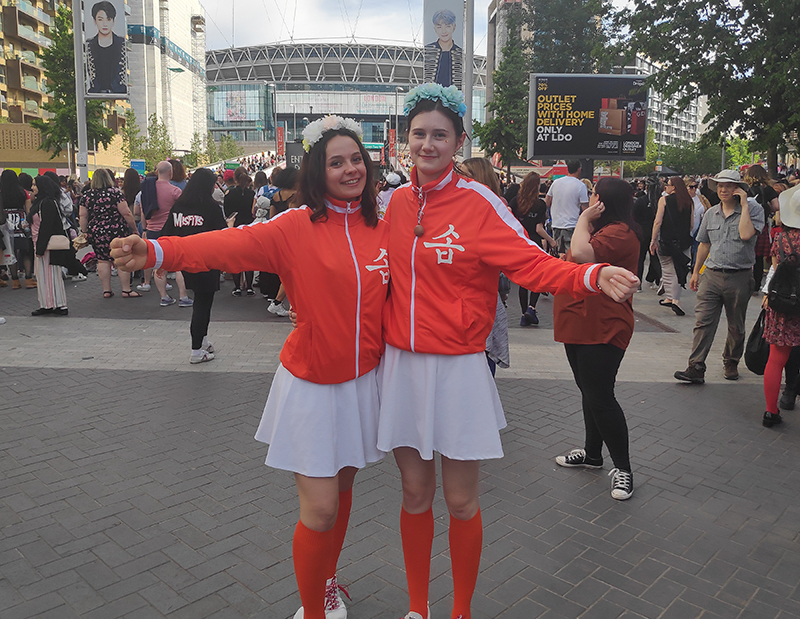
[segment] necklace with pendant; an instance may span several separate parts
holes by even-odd
[[[424,228],[421,223],[424,215],[423,211],[424,205],[424,201],[423,194],[421,188],[416,191],[418,199],[419,207],[417,218],[418,220],[416,225],[414,228],[414,232],[415,236],[420,237],[424,234]]]

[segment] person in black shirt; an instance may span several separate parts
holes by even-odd
[[[547,208],[539,193],[540,175],[534,172],[525,177],[516,196],[513,197],[509,204],[512,212],[526,231],[530,239],[541,246],[545,240],[549,247],[555,248],[558,244],[546,231],[544,227],[547,216]],[[535,308],[541,293],[529,291],[520,286],[519,291],[519,298],[522,314],[519,326],[539,325],[539,319]]]
[[[226,218],[234,217],[234,226],[248,225],[254,221],[254,213],[255,193],[250,187],[251,181],[246,168],[240,166],[234,172],[234,180],[236,184],[229,190],[224,199],[224,210]],[[241,282],[243,274],[246,282],[246,296],[254,296],[255,292],[253,289],[254,271],[248,271],[243,273],[234,274],[234,285],[233,296],[242,296]]]
[[[114,33],[113,28],[116,17],[116,10],[113,4],[106,0],[94,4],[91,11],[98,33],[87,41],[88,93],[127,93],[127,75],[125,39]]]
[[[216,180],[215,174],[207,169],[201,168],[195,171],[182,193],[171,208],[170,215],[162,229],[162,236],[186,236],[226,228],[226,222],[221,209],[212,196]],[[190,331],[192,342],[190,361],[193,364],[209,361],[214,358],[214,348],[207,337],[214,295],[219,288],[220,278],[220,271],[213,270],[199,273],[183,272],[186,287],[194,291],[194,299]]]

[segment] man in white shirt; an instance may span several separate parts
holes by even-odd
[[[550,211],[554,238],[557,242],[559,254],[565,254],[570,247],[572,236],[581,212],[588,206],[589,198],[587,187],[580,179],[581,173],[581,163],[576,160],[567,161],[568,175],[555,180],[548,191],[545,202]]]

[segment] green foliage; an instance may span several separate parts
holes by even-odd
[[[148,121],[147,136],[142,158],[146,161],[147,170],[153,170],[158,162],[172,158],[174,147],[172,141],[165,123],[154,113],[149,116]]]
[[[717,144],[710,144],[701,140],[693,143],[684,143],[673,145],[662,145],[661,150],[661,155],[664,165],[682,174],[696,175],[707,174],[715,174],[720,171],[721,155],[721,147]]]
[[[129,166],[131,159],[144,159],[146,163],[146,169],[152,171],[158,162],[170,159],[173,154],[174,147],[166,126],[153,112],[148,119],[147,135],[142,134],[133,110],[127,110],[125,116],[126,124],[122,134],[123,144],[122,148],[125,161]]]
[[[206,135],[205,146],[205,153],[204,158],[207,163],[212,164],[220,160],[216,142],[214,138],[213,133],[209,131]]]
[[[747,165],[751,164],[752,158],[751,143],[747,140],[736,136],[728,141],[726,152],[726,158],[727,162],[726,167],[733,168],[737,168],[743,165]]]
[[[489,156],[498,153],[504,163],[508,165],[520,156],[520,151],[526,147],[527,141],[528,99],[528,73],[520,33],[521,17],[518,10],[511,10],[509,21],[509,34],[507,42],[502,51],[503,59],[493,74],[493,99],[486,105],[488,111],[494,114],[484,123],[474,122],[473,132],[480,142],[482,150]]]
[[[74,38],[72,31],[72,11],[62,4],[57,10],[50,31],[52,43],[40,53],[48,85],[51,101],[42,105],[43,109],[53,114],[53,118],[47,120],[33,119],[30,124],[40,131],[42,138],[41,150],[50,151],[52,159],[59,155],[68,143],[76,147],[78,139],[75,82]],[[107,147],[113,138],[114,132],[103,124],[105,102],[94,100],[86,100],[87,135],[89,143],[100,143]]]
[[[797,0],[744,0],[737,2],[726,0],[688,0],[677,5],[671,0],[632,0],[632,5],[615,13],[615,24],[629,29],[629,36],[621,45],[621,51],[629,57],[638,52],[659,61],[662,69],[648,81],[665,96],[678,95],[680,107],[684,108],[697,96],[705,94],[708,98],[710,129],[703,138],[707,143],[718,142],[722,135],[734,134],[751,139],[755,148],[769,151],[768,160],[771,172],[775,172],[777,146],[783,144],[792,131],[800,131],[800,81],[796,80],[797,60],[800,50]]]
[[[184,157],[183,163],[190,168],[195,168],[205,163],[205,151],[202,138],[198,132],[194,132],[190,145],[189,151]]]
[[[635,161],[625,162],[624,172],[626,177],[638,177],[645,176],[650,173],[655,171],[655,167],[659,152],[658,146],[655,142],[655,130],[651,127],[647,127],[645,150],[646,161]]]
[[[612,67],[611,57],[607,53],[611,24],[604,18],[610,14],[610,3],[606,0],[524,0],[524,22],[532,36],[530,43],[531,61],[529,68],[532,73],[584,73],[607,72]]]
[[[234,159],[243,155],[244,151],[231,136],[223,135],[221,138],[218,148],[218,157],[222,160]]]
[[[128,109],[125,113],[125,126],[122,132],[122,144],[123,160],[126,165],[130,165],[131,159],[141,159],[143,154],[146,140],[141,134],[141,130],[137,122],[133,109]]]

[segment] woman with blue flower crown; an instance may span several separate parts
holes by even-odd
[[[409,127],[408,142],[413,164],[410,184],[394,191],[385,218],[389,223],[388,247],[392,265],[391,284],[382,326],[386,349],[379,370],[381,398],[377,447],[382,451],[393,451],[401,473],[403,496],[400,524],[410,603],[405,619],[426,619],[429,615],[428,592],[434,523],[432,505],[437,484],[434,451],[441,455],[443,492],[450,518],[449,535],[454,587],[453,618],[469,619],[482,548],[482,527],[479,503],[479,460],[503,457],[499,432],[507,423],[483,352],[495,313],[499,270],[525,288],[582,297],[601,292],[620,302],[632,296],[640,281],[628,270],[607,265],[567,263],[550,256],[528,238],[518,221],[496,195],[483,185],[459,176],[452,161],[466,139],[462,118],[467,109],[457,88],[425,83],[409,92],[404,102]]]
[[[376,372],[382,350],[381,321],[389,280],[387,249],[388,225],[377,217],[376,194],[369,157],[361,141],[361,128],[355,121],[331,115],[310,124],[303,133],[305,151],[299,174],[297,204],[301,205],[260,223],[184,237],[163,237],[151,242],[132,236],[112,241],[112,256],[120,269],[129,271],[153,267],[173,271],[201,272],[216,269],[232,272],[259,270],[278,274],[299,317],[297,327],[287,338],[255,439],[270,444],[265,464],[294,473],[301,514],[293,535],[292,554],[302,606],[294,619],[344,619],[348,616],[337,586],[336,567],[349,521],[353,483],[358,469],[385,456],[377,448],[378,385]]]

